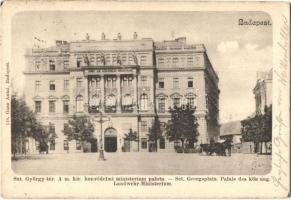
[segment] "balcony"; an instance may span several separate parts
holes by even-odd
[[[121,87],[121,93],[124,94],[133,94],[134,93],[134,89],[133,86],[128,86],[124,87]]]
[[[89,106],[88,108],[88,112],[91,113],[99,113],[100,111],[100,106]]]
[[[105,112],[108,113],[116,113],[117,109],[116,110],[117,106],[105,106]]]
[[[122,108],[121,108],[123,113],[129,113],[133,112],[134,108],[133,109],[133,105],[125,105],[127,106],[122,106]]]

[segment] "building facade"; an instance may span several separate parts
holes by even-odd
[[[258,71],[257,74],[257,79],[253,92],[255,99],[255,111],[251,116],[250,114],[249,119],[253,118],[257,115],[261,115],[265,114],[265,109],[266,105],[268,107],[272,105],[272,69],[268,70],[270,71]],[[271,153],[272,149],[272,142],[267,142],[257,143],[257,144],[252,141],[243,141],[242,144],[242,152],[245,153],[258,153],[260,148],[261,149],[261,153]]]
[[[199,121],[199,143],[205,143],[212,138],[217,139],[219,135],[219,100],[218,77],[209,60],[204,45],[200,44],[187,44],[185,37],[179,38],[169,41],[155,42],[149,38],[138,39],[137,34],[133,34],[133,39],[123,40],[119,32],[116,39],[108,40],[103,33],[100,40],[93,40],[87,35],[86,40],[69,42],[63,41],[57,41],[55,46],[48,48],[28,49],[26,53],[26,69],[24,73],[26,78],[25,91],[25,99],[28,105],[33,109],[37,116],[44,125],[49,126],[49,130],[56,133],[58,137],[48,145],[50,152],[84,151],[84,146],[78,141],[68,141],[63,133],[64,127],[74,114],[91,118],[94,124],[97,141],[91,144],[89,151],[96,151],[101,134],[106,152],[122,151],[124,147],[124,136],[131,129],[138,133],[139,141],[134,151],[149,151],[152,145],[148,140],[148,133],[155,115],[159,116],[163,130],[170,118],[169,107],[178,106],[188,103],[197,107],[196,115]],[[158,143],[159,151],[173,151],[174,144],[163,137]],[[108,119],[101,126],[100,121],[101,113],[103,119]]]
[[[226,139],[230,139],[232,142],[232,146],[231,151],[234,153],[241,153],[242,151],[242,143],[241,126],[241,122],[239,121],[231,121],[221,125],[220,132],[220,138],[224,140]]]
[[[254,96],[255,94],[256,110],[256,114],[264,114],[265,105],[266,106],[270,106],[272,103],[272,68],[270,71],[264,72],[257,72],[257,81],[255,86],[253,90]]]

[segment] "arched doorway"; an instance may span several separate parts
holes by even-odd
[[[104,141],[105,151],[108,152],[116,152],[117,150],[117,131],[113,128],[108,128],[105,130],[104,137]]]

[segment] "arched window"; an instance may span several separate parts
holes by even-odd
[[[175,93],[171,95],[172,102],[172,106],[175,107],[180,107],[181,105],[181,101],[182,95],[178,94],[179,93]]]
[[[76,111],[79,112],[83,112],[84,107],[83,106],[83,97],[80,95],[76,97]]]
[[[91,97],[89,104],[90,102],[90,106],[99,106],[100,100],[97,96],[98,95],[93,95],[92,98]]]
[[[159,98],[158,99],[158,112],[160,113],[164,113],[165,111],[165,97],[161,97]]]
[[[141,97],[140,105],[141,103],[140,108],[142,111],[146,111],[148,108],[148,96],[146,94],[142,94]]]
[[[111,113],[116,112],[116,97],[112,94],[106,97],[105,106],[105,112],[107,112]]]
[[[132,107],[133,103],[133,100],[131,96],[132,95],[127,94],[123,97],[122,102],[122,110],[125,111],[132,111],[133,109],[133,105]]]

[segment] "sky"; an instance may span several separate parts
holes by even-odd
[[[14,16],[12,23],[12,58],[11,67],[13,86],[19,93],[23,93],[24,77],[22,73],[25,67],[25,59],[24,57],[25,49],[31,48],[35,45],[42,47],[48,47],[54,45],[55,40],[61,40],[72,41],[85,39],[86,32],[89,34],[91,39],[99,40],[103,31],[108,39],[116,38],[119,31],[124,39],[132,39],[133,32],[137,32],[139,38],[151,38],[155,41],[169,40],[174,38],[183,36],[187,37],[187,43],[203,43],[206,47],[208,56],[213,66],[219,77],[219,88],[221,92],[219,100],[220,106],[220,123],[235,120],[241,120],[252,114],[255,110],[255,100],[252,91],[256,83],[256,75],[257,71],[269,71],[272,67],[272,26],[238,26],[238,19],[250,20],[271,20],[268,14],[261,12],[156,12],[141,12],[127,11],[122,12],[116,11],[112,12],[88,11],[73,12],[69,11],[47,12],[22,12]],[[44,41],[42,42],[37,41],[35,37]]]

